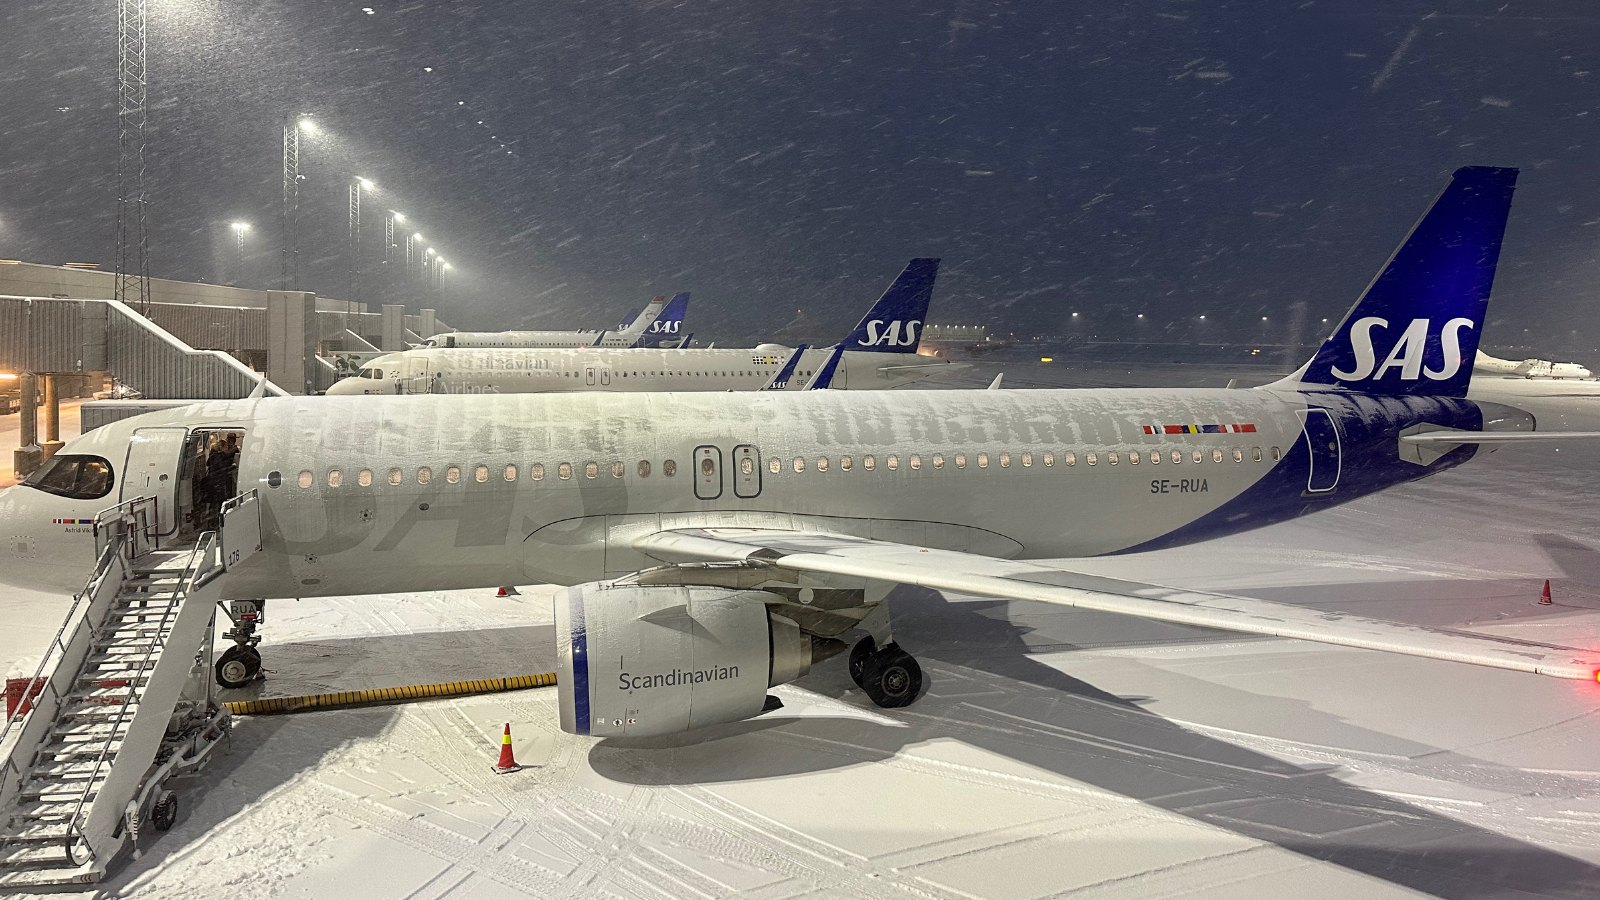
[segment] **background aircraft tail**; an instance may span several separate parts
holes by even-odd
[[[845,347],[882,352],[915,353],[918,346],[940,260],[935,258],[919,258],[912,260],[853,330],[840,344]]]
[[[634,342],[660,317],[667,304],[666,297],[657,294],[642,311],[627,321],[622,328],[617,330],[615,334],[616,339],[623,341],[623,347],[635,346]]]
[[[689,298],[689,292],[679,292],[662,308],[658,316],[643,329],[633,346],[643,348],[675,347],[680,345],[684,339],[681,332]]]
[[[1371,394],[1465,397],[1481,335],[1517,174],[1515,168],[1467,167],[1456,170],[1449,184],[1418,222],[1310,362],[1275,387],[1334,387]]]

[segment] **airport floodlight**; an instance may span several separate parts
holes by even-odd
[[[375,184],[370,180],[359,176],[355,179],[362,189],[370,191],[375,189]]]
[[[311,136],[315,136],[319,130],[318,126],[308,115],[298,120],[297,125],[298,130],[302,133]]]
[[[1143,313],[1139,313],[1138,315],[1137,313],[1137,318],[1142,319],[1146,317]]]
[[[425,240],[424,236],[420,233],[414,233],[412,236],[414,240],[419,241],[419,242]]]
[[[238,232],[248,232],[251,228],[251,224],[244,222],[231,222],[231,228]]]
[[[1260,320],[1264,322],[1268,321],[1268,317],[1266,316],[1262,316]]]
[[[1205,320],[1206,319],[1206,315],[1202,314],[1197,317],[1201,320]]]
[[[428,256],[432,257],[436,255],[436,250],[432,247],[426,248],[426,252]]]
[[[441,261],[441,263],[443,270],[448,271],[453,269],[453,266],[447,262]]]
[[[1071,312],[1071,317],[1075,318],[1079,316],[1079,312]]]
[[[401,213],[397,211],[391,211],[392,220],[396,223],[403,223],[406,221],[406,217]]]

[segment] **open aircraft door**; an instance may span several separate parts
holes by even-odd
[[[1309,454],[1307,493],[1324,493],[1334,490],[1339,480],[1342,465],[1340,438],[1336,424],[1327,409],[1310,408],[1301,412],[1303,427]]]
[[[140,496],[155,500],[159,537],[167,537],[176,533],[181,520],[178,509],[178,486],[180,467],[188,430],[180,427],[149,427],[136,429],[130,438],[121,480],[121,500],[125,502]]]
[[[589,386],[608,386],[611,380],[609,367],[601,365],[585,365],[585,383]]]

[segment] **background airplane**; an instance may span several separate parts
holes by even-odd
[[[681,332],[689,297],[689,292],[679,292],[669,301],[658,295],[638,314],[630,319],[628,326],[612,331],[514,331],[492,332],[453,332],[432,336],[424,343],[423,347],[464,348],[512,348],[651,347],[662,346],[664,340],[673,339]]]
[[[829,349],[795,350],[766,343],[753,349],[717,348],[679,350],[498,348],[460,349],[420,348],[386,355],[366,363],[355,376],[331,386],[328,395],[423,393],[453,394],[676,391],[688,392],[802,389],[829,358]],[[834,389],[890,389],[949,369],[949,361],[915,354],[939,267],[936,259],[913,259],[839,346],[847,349],[829,382]]]

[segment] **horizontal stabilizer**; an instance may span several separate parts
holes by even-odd
[[[1545,443],[1565,439],[1591,439],[1600,438],[1600,432],[1478,432],[1447,429],[1416,434],[1402,435],[1400,439],[1402,443],[1419,445],[1434,444],[1464,445],[1469,444],[1498,445],[1539,442]]]

